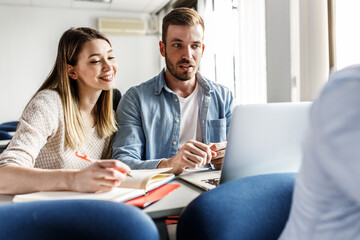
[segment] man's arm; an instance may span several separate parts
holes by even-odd
[[[142,124],[141,109],[139,101],[137,97],[129,90],[122,98],[117,109],[118,129],[117,133],[116,133],[113,145],[113,151],[112,158],[120,160],[128,165],[131,169],[153,169],[157,167],[161,159],[157,159],[145,160],[143,159],[146,143],[146,141]]]
[[[162,160],[157,168],[173,167],[172,171],[176,174],[179,174],[183,172],[185,168],[189,168],[193,169],[211,162],[212,156],[216,153],[212,151],[209,145],[194,140],[190,140],[184,144],[184,145],[178,152],[174,157],[167,159]]]

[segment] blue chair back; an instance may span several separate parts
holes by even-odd
[[[6,131],[4,131],[0,130],[0,140],[11,140],[12,139],[12,135],[11,135]]]
[[[136,207],[119,203],[105,201],[87,200],[60,200],[56,201],[42,201],[22,203],[10,203],[0,205],[0,239],[28,239],[45,240],[49,239],[53,240],[62,239],[85,239],[90,240],[94,239],[109,240],[117,239],[128,240],[140,240],[144,239],[155,240],[159,240],[159,234],[155,224],[149,216]]]
[[[269,240],[278,238],[284,228],[289,215],[291,204],[295,177],[295,173],[280,173],[276,174],[270,174],[248,177],[229,182],[202,194],[189,205],[181,216],[178,224],[177,235],[177,240],[188,239],[195,239],[199,240],[204,239],[210,240],[215,239],[264,239]]]
[[[0,129],[1,131],[14,132],[16,131],[18,123],[20,122],[18,121],[10,121],[12,122],[7,122],[0,124]]]

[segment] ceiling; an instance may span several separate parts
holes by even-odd
[[[89,1],[79,0],[0,0],[0,5],[12,5],[25,6],[48,7],[60,7],[65,8],[88,9],[93,9],[115,11],[121,11],[143,13],[155,13],[162,9],[165,5],[172,0],[113,0],[109,3],[105,3],[101,2],[88,0]]]

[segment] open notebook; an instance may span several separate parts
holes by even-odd
[[[39,201],[42,200],[54,200],[77,199],[84,199],[105,200],[117,202],[123,202],[143,195],[152,190],[157,188],[174,179],[174,174],[169,172],[172,168],[163,168],[161,169],[139,170],[132,170],[131,175],[133,177],[127,177],[125,182],[122,183],[119,187],[115,188],[111,191],[103,193],[85,193],[65,191],[38,192],[25,194],[15,195],[13,202]]]

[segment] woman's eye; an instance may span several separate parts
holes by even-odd
[[[93,64],[100,63],[100,60],[96,60],[94,61],[89,62]]]
[[[116,59],[114,58],[116,57],[112,56],[108,58],[109,60]]]

